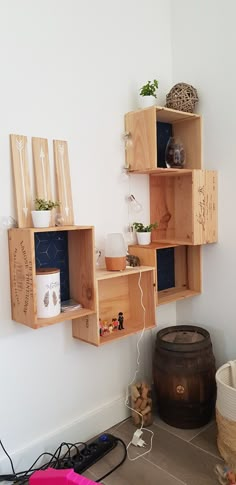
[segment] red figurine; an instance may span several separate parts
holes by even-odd
[[[116,318],[112,318],[112,323],[114,332],[116,330],[118,330],[118,327],[119,323],[117,319]]]

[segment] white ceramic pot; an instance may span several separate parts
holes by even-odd
[[[139,99],[139,104],[140,108],[147,108],[153,106],[155,106],[157,101],[156,102],[156,98],[153,96],[141,96],[140,94]]]
[[[60,298],[60,270],[57,268],[38,268],[36,271],[37,297],[37,314],[38,318],[48,318],[56,316],[60,313],[61,309]]]
[[[136,233],[137,237],[138,243],[140,245],[146,245],[150,244],[151,240],[151,232],[138,232]]]
[[[50,226],[51,218],[51,211],[49,210],[45,210],[43,211],[31,211],[32,218],[34,227],[48,227]]]

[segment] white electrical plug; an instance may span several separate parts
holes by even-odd
[[[144,447],[146,444],[142,438],[141,440],[141,437],[143,433],[140,429],[139,429],[135,431],[131,442],[134,446]]]

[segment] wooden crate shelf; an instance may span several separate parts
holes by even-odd
[[[78,320],[74,320],[72,324],[74,337],[97,346],[105,344],[134,334],[141,331],[144,325],[144,313],[141,304],[141,294],[139,286],[139,278],[141,287],[143,291],[143,303],[146,309],[145,326],[148,329],[155,327],[155,287],[154,289],[155,268],[142,266],[137,268],[128,268],[121,272],[109,272],[105,270],[98,270],[96,273],[97,314],[87,316]],[[118,330],[114,331],[109,335],[101,337],[99,333],[99,318],[111,323],[112,318],[116,318],[121,310],[124,315],[124,330]]]
[[[213,171],[201,170],[181,171],[166,172],[165,176],[158,173],[150,175],[150,215],[151,221],[158,221],[158,228],[152,234],[152,240],[165,243],[170,243],[196,245],[217,242],[217,172]]]
[[[202,124],[200,115],[192,113],[186,113],[163,107],[156,106],[145,109],[127,113],[125,116],[125,130],[129,135],[130,142],[126,145],[126,165],[131,172],[140,173],[150,173],[154,170],[158,170],[161,167],[165,167],[165,149],[169,136],[179,137],[182,141],[185,149],[186,161],[185,169],[202,169]]]
[[[94,265],[94,228],[91,226],[66,226],[62,227],[36,228],[9,229],[9,246],[12,316],[13,320],[28,326],[34,329],[63,321],[81,317],[95,313],[96,309]],[[57,235],[61,233],[66,235],[68,266],[68,275],[69,297],[82,304],[83,308],[75,311],[60,313],[58,316],[47,319],[37,317],[36,284],[36,263],[38,259],[37,252],[36,234],[48,236],[48,234]],[[45,261],[43,266],[48,267],[53,265]]]
[[[135,245],[129,246],[129,253],[139,257],[141,264],[145,264],[153,266],[156,268],[155,278],[156,298],[156,306],[183,299],[201,294],[201,246],[179,246],[153,242],[147,246]],[[158,258],[165,250],[173,249],[173,261],[169,263],[166,267],[162,264],[160,269],[158,265]],[[163,275],[166,277],[167,282],[166,286],[170,285],[172,286],[160,290],[160,280]],[[168,270],[172,274],[168,275]],[[163,274],[159,274],[161,270]]]

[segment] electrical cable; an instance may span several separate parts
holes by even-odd
[[[133,412],[137,413],[141,418],[141,427],[137,429],[141,432],[146,431],[151,434],[151,441],[149,449],[133,458],[130,457],[128,452],[129,448],[132,443],[132,439],[128,444],[126,448],[129,461],[134,461],[142,457],[148,453],[152,450],[152,444],[154,435],[153,431],[148,429],[144,427],[143,415],[139,412],[131,407],[129,404],[129,397],[130,399],[129,389],[135,381],[138,373],[139,373],[140,363],[140,354],[141,356],[140,347],[140,343],[143,337],[144,333],[146,329],[146,309],[143,303],[143,292],[141,284],[141,276],[142,274],[140,270],[139,276],[138,285],[140,292],[140,300],[141,306],[143,310],[143,328],[137,342],[137,353],[136,370],[133,378],[127,387],[125,402],[126,407]]]
[[[31,466],[28,470],[23,471],[19,472],[15,472],[14,464],[10,456],[3,445],[3,444],[0,440],[0,444],[4,452],[8,458],[10,462],[13,474],[0,475],[0,481],[10,481],[18,485],[22,485],[28,482],[29,478],[35,471],[44,470],[50,467],[55,468],[59,467],[61,463],[65,460],[67,455],[69,455],[69,460],[71,457],[71,450],[75,448],[76,453],[80,453],[78,446],[82,445],[86,448],[88,445],[83,442],[70,443],[62,442],[53,454],[48,452],[45,452],[38,456],[38,457]],[[116,437],[116,440],[122,444],[124,448],[124,455],[121,461],[114,467],[102,477],[95,481],[99,482],[108,476],[121,466],[127,458],[127,454],[126,445],[122,439]],[[48,462],[39,467],[34,468],[37,462],[44,456],[50,456],[51,458]],[[65,454],[61,457],[63,446],[68,448]]]
[[[13,474],[15,474],[15,470],[14,467],[13,462],[10,456],[6,450],[2,442],[2,440],[0,440],[0,445],[2,448],[4,452],[7,456],[10,462]]]
[[[98,479],[97,478],[96,483],[98,483],[100,482],[116,470],[123,464],[127,457],[127,452],[126,445],[122,439],[120,438],[114,437],[123,445],[124,449],[124,455],[122,459],[119,464],[118,464],[114,467],[108,472],[104,475]]]
[[[78,445],[83,445],[86,449],[87,444],[83,442],[70,443],[62,442],[56,450],[54,454],[47,452],[42,453],[35,461],[28,470],[23,471],[19,472],[15,472],[13,462],[10,456],[4,446],[1,440],[0,444],[4,452],[8,458],[10,462],[13,474],[5,474],[0,475],[0,481],[10,481],[19,484],[23,485],[35,471],[44,470],[50,467],[55,468],[60,466],[61,461],[62,463],[66,456],[69,452],[69,457],[71,457],[70,452],[74,447],[79,454]],[[39,459],[44,456],[51,456],[50,460],[39,467],[34,468],[35,464],[37,463]],[[62,449],[65,445],[68,448],[65,454],[61,458]]]

